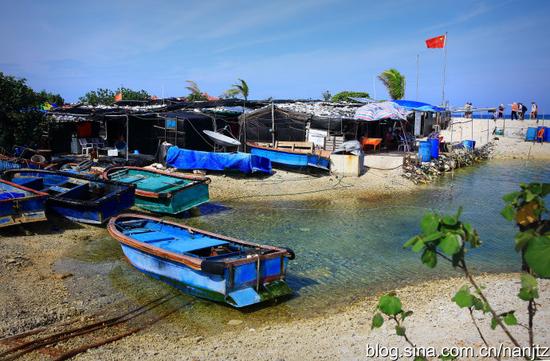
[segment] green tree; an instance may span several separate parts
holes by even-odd
[[[84,96],[79,98],[79,102],[95,106],[98,105],[113,105],[115,102],[115,95],[122,92],[122,100],[146,100],[150,99],[150,95],[147,91],[143,90],[138,91],[123,87],[120,87],[114,91],[109,89],[103,88],[99,88],[96,90],[87,92]]]
[[[44,90],[42,90],[36,94],[40,103],[42,104],[46,102],[47,102],[51,104],[55,104],[58,106],[62,106],[65,102],[63,98],[61,95],[48,92]]]
[[[185,88],[191,93],[185,98],[189,101],[203,101],[208,100],[207,96],[203,94],[196,82],[191,80],[185,80],[188,84]]]
[[[238,78],[239,83],[233,85],[232,91],[236,94],[235,95],[239,94],[243,97],[244,101],[244,106],[246,106],[246,104],[249,94],[249,89],[248,85],[245,80],[239,79]]]
[[[332,102],[356,102],[350,98],[370,98],[370,97],[369,93],[365,92],[357,91],[342,91],[332,96]]]
[[[329,102],[332,96],[329,90],[325,90],[327,91],[322,92],[322,96],[323,100],[328,102],[328,100]]]
[[[44,113],[37,110],[41,103],[42,98],[29,87],[26,84],[26,80],[13,77],[0,72],[0,108],[0,147],[7,149],[11,149],[16,144],[31,146],[35,146],[46,127],[46,122]]]
[[[385,71],[378,75],[378,79],[384,84],[391,98],[394,100],[402,99],[405,94],[405,86],[406,82],[405,80],[405,76],[395,69],[392,68]]]

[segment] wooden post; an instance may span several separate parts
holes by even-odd
[[[128,115],[125,115],[126,119],[126,161],[130,160],[129,159],[129,119]]]
[[[275,147],[275,121],[274,108],[274,104],[272,100],[271,104],[271,108],[272,126],[271,130],[272,136],[272,146]]]

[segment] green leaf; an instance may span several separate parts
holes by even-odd
[[[484,311],[485,307],[485,305],[483,301],[479,298],[475,296],[472,296],[472,300],[473,306],[476,310],[480,311]]]
[[[505,314],[503,319],[505,324],[509,326],[517,325],[518,323],[518,322],[514,314],[514,311],[511,311],[506,314]]]
[[[525,190],[525,200],[527,203],[533,201],[531,200],[535,199],[536,195],[531,192],[532,191],[528,190],[529,189]]]
[[[515,250],[518,252],[522,250],[523,250],[530,240],[536,236],[536,235],[535,231],[531,229],[523,232],[518,232],[515,237]]]
[[[424,243],[431,242],[436,240],[440,238],[444,235],[442,232],[438,231],[426,235],[423,239]]]
[[[525,259],[530,268],[538,275],[544,277],[550,277],[550,236],[539,236],[531,239],[526,247],[525,252]]]
[[[457,219],[453,216],[444,216],[442,220],[445,225],[451,226],[455,226],[457,223]]]
[[[510,221],[513,221],[515,217],[516,212],[514,207],[513,206],[509,204],[508,206],[507,204],[501,212],[501,214],[506,220]]]
[[[384,322],[384,318],[383,317],[380,313],[376,313],[373,317],[371,327],[371,329],[378,328],[382,326]]]
[[[412,251],[417,253],[421,251],[424,248],[425,244],[423,240],[421,239],[419,239],[412,248]]]
[[[423,218],[421,221],[421,228],[423,233],[426,234],[430,234],[436,232],[438,229],[439,221],[439,217],[434,213],[427,213]]]
[[[416,244],[421,238],[419,236],[415,236],[411,238],[408,241],[403,244],[403,248],[407,248],[412,246]]]
[[[538,284],[536,278],[531,275],[527,273],[522,273],[521,278],[521,287],[517,297],[525,301],[529,301],[539,297],[538,290]]]
[[[550,194],[550,183],[543,183],[541,189],[541,196],[544,197],[549,194]]]
[[[517,191],[506,194],[506,195],[503,196],[503,200],[508,203],[512,202],[517,200],[517,199],[521,194],[521,192]]]
[[[460,237],[454,234],[447,234],[440,242],[438,246],[446,255],[451,256],[455,254],[460,250],[461,246],[461,241]]]
[[[396,326],[395,329],[397,335],[400,336],[405,336],[405,331],[406,331],[405,327],[400,326]]]
[[[531,183],[529,186],[529,191],[533,193],[535,195],[540,195],[542,192],[542,184],[540,183]]]
[[[421,259],[422,263],[431,268],[435,268],[437,264],[437,256],[435,251],[430,249],[426,248],[423,253],[421,257]]]
[[[470,292],[468,285],[464,285],[455,295],[452,299],[459,307],[464,308],[468,308],[474,306],[474,297]]]
[[[413,311],[407,311],[402,313],[401,314],[401,320],[404,321],[405,319],[413,314]]]
[[[378,308],[385,314],[389,316],[393,316],[399,314],[402,310],[402,306],[401,302],[399,298],[391,294],[388,294],[381,297],[379,301]]]

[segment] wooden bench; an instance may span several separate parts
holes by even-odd
[[[275,144],[275,148],[277,148],[283,150],[289,150],[307,153],[312,153],[314,149],[314,144],[311,142],[306,142],[280,141],[276,141]]]

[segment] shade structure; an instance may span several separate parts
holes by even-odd
[[[393,102],[404,108],[407,110],[419,111],[430,112],[441,112],[445,110],[446,109],[436,106],[432,105],[428,103],[408,100],[396,100]]]
[[[358,120],[369,121],[378,121],[386,119],[401,120],[406,120],[407,112],[404,108],[393,102],[385,101],[386,102],[370,103],[365,105],[357,109],[354,118]]]

